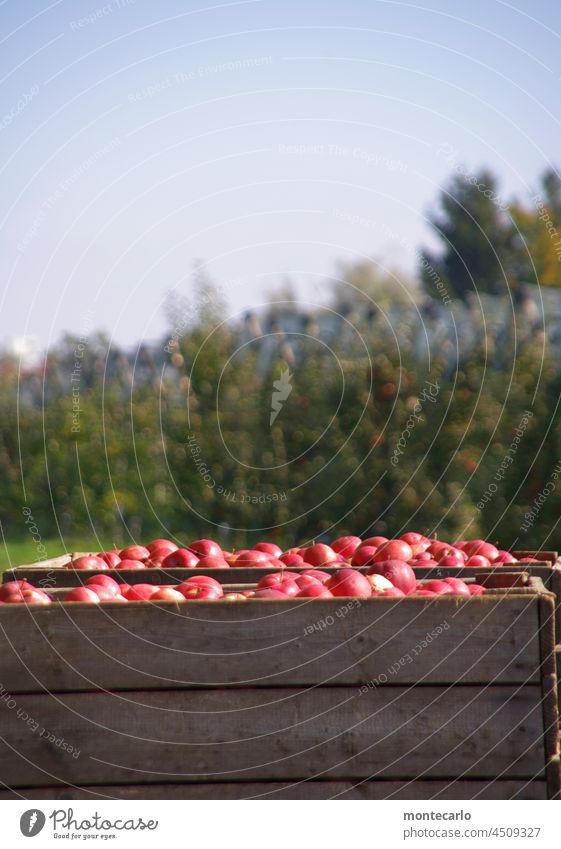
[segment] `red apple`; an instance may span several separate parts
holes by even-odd
[[[282,592],[278,590],[271,588],[262,588],[264,589],[256,590],[255,593],[249,598],[254,599],[270,599],[287,600],[288,597]]]
[[[424,551],[414,555],[412,562],[413,564],[417,564],[417,563],[421,564],[426,561],[432,560],[432,556],[428,551]]]
[[[430,546],[430,542],[427,538],[426,540],[412,545],[411,548],[414,556],[426,552]]]
[[[85,586],[92,588],[95,584],[104,587],[114,595],[121,594],[121,587],[113,578],[105,574],[99,574],[86,579]]]
[[[315,567],[319,567],[330,564],[332,562],[340,559],[334,550],[329,546],[321,543],[317,543],[305,549],[302,555],[306,563],[307,563]]]
[[[373,596],[380,597],[405,597],[405,593],[397,587],[392,586],[381,591],[373,591]]]
[[[159,601],[166,601],[185,602],[185,596],[180,592],[174,588],[170,587],[160,587],[150,598],[150,602]]]
[[[0,600],[4,600],[8,595],[18,593],[25,589],[32,590],[36,588],[32,584],[25,580],[13,580],[0,585]]]
[[[143,561],[148,559],[151,552],[145,547],[138,545],[131,545],[120,551],[121,560],[134,560]]]
[[[420,561],[418,561],[414,558],[410,563],[410,565],[425,568],[431,568],[439,565],[436,560],[432,559]]]
[[[144,601],[150,599],[153,594],[159,589],[158,586],[149,584],[136,584],[129,587],[129,588],[123,591],[123,596],[129,601]]]
[[[192,542],[187,548],[200,558],[208,556],[223,558],[222,548],[217,543],[208,539],[203,539]]]
[[[3,603],[8,604],[18,603],[31,604],[50,604],[52,601],[50,597],[42,590],[35,588],[25,588],[8,594],[5,598]]]
[[[377,548],[381,545],[389,541],[385,536],[379,536],[379,535],[364,539],[361,543],[361,547],[373,547]]]
[[[452,588],[449,584],[442,580],[432,580],[427,582],[420,585],[419,589],[424,590],[428,590],[435,593],[437,595],[451,594],[454,592]]]
[[[438,555],[444,553],[448,554],[452,546],[448,543],[438,540],[431,540],[427,551],[436,559]]]
[[[151,556],[144,562],[144,566],[148,569],[153,568],[157,568],[158,569],[163,568],[163,563],[164,557],[159,557]]]
[[[414,532],[406,532],[400,536],[400,539],[404,541],[411,546],[413,546],[426,541],[426,537],[420,533]]]
[[[300,592],[300,588],[298,584],[293,580],[287,578],[279,582],[276,586],[272,588],[281,592],[287,597],[295,597]]]
[[[268,555],[264,551],[249,550],[245,550],[238,553],[235,562],[235,567],[240,567],[245,568],[266,565],[269,559]]]
[[[284,570],[286,568],[286,564],[279,559],[271,556],[265,561],[260,564],[258,564],[259,568],[272,568],[280,570]]]
[[[75,587],[63,599],[64,602],[72,602],[93,603],[97,604],[100,603],[100,598],[93,590],[86,587]]]
[[[464,581],[458,578],[449,577],[444,579],[443,578],[443,582],[448,584],[453,588],[454,594],[464,596],[469,596],[470,594],[468,586]]]
[[[97,556],[106,562],[109,568],[114,568],[117,566],[121,559],[117,550],[108,551],[100,552]]]
[[[318,585],[322,586],[322,582],[317,578],[313,576],[309,575],[300,575],[292,580],[298,585],[300,590],[302,590],[309,586]]]
[[[78,570],[107,570],[109,567],[105,560],[95,555],[84,555],[73,560],[68,564],[67,568]]]
[[[469,584],[468,587],[470,595],[477,596],[484,594],[486,590],[483,586],[476,584]]]
[[[432,592],[433,591],[422,589],[424,590],[419,590],[415,592],[416,597],[417,596],[426,597],[436,597],[438,593]]]
[[[223,591],[221,587],[219,590],[211,586],[200,586],[189,582],[185,582],[178,588],[186,599],[191,600],[217,600],[223,598]]]
[[[130,570],[135,569],[146,569],[145,563],[137,560],[123,559],[115,568],[119,570],[123,570],[126,569]]]
[[[229,569],[230,567],[226,560],[225,560],[220,557],[211,556],[209,555],[201,558],[196,564],[197,568],[212,569],[217,569],[215,568],[224,569]]]
[[[393,559],[381,562],[377,562],[370,567],[367,574],[377,574],[381,575],[389,580],[391,584],[399,588],[407,595],[414,591],[417,583],[414,571],[410,565],[401,560]]]
[[[342,558],[348,559],[351,558],[356,550],[362,543],[361,539],[356,536],[343,536],[334,541],[331,545],[332,550]]]
[[[365,598],[370,597],[372,593],[370,584],[367,578],[359,572],[353,569],[344,568],[329,578],[325,585],[335,597],[354,597]]]
[[[413,555],[412,549],[407,543],[402,540],[391,540],[379,546],[374,557],[374,562],[379,562],[391,560],[400,560],[406,562],[412,559]]]
[[[177,588],[182,592],[185,585],[190,586],[194,585],[198,586],[213,587],[218,591],[222,592],[222,584],[212,577],[205,575],[197,574],[190,577]]]
[[[228,592],[230,593],[225,593],[222,600],[225,601],[247,601],[247,596],[242,593],[234,592]]]
[[[172,549],[165,547],[162,547],[155,549],[150,552],[150,560],[158,559],[162,560],[166,558],[170,554],[175,552],[178,548]]]
[[[257,585],[257,589],[267,588],[265,587],[277,588],[278,585],[287,579],[292,581],[299,580],[301,576],[299,576],[294,573],[288,571],[286,572],[281,572],[267,575],[260,579]]]
[[[476,555],[487,558],[489,562],[496,559],[499,553],[498,549],[493,545],[482,540],[471,540],[464,545],[463,549],[468,556],[469,557]]]
[[[459,554],[451,554],[445,555],[439,558],[438,563],[439,566],[447,568],[459,568],[464,566],[464,560]]]
[[[183,549],[179,548],[168,554],[162,562],[162,568],[166,569],[181,568],[193,568],[197,566],[199,559],[193,552],[187,549]]]
[[[355,567],[362,567],[370,565],[374,562],[374,558],[377,551],[377,548],[373,546],[361,546],[354,553],[351,560],[351,565]]]
[[[166,549],[168,553],[170,553],[178,549],[178,546],[173,542],[169,540],[165,539],[156,539],[147,544],[146,548],[152,556],[155,552],[161,549]]]
[[[280,556],[279,559],[285,566],[292,567],[302,566],[305,565],[304,558],[299,554],[295,552],[286,552]]]
[[[465,566],[475,568],[489,568],[491,564],[489,560],[485,556],[477,555],[471,555],[465,562]]]
[[[332,576],[330,574],[321,570],[307,569],[302,571],[302,576],[310,576],[315,578],[323,584]]]
[[[263,542],[259,542],[254,546],[253,550],[261,551],[268,555],[270,555],[275,558],[279,558],[283,553],[282,549],[278,545],[271,543]]]
[[[111,601],[117,596],[107,588],[101,585],[97,584],[92,584],[87,588],[96,593],[101,602]],[[120,592],[118,595],[120,596]]]
[[[512,554],[507,551],[503,550],[499,550],[498,555],[493,561],[494,564],[505,563],[517,563],[516,558],[514,558]]]
[[[320,583],[316,583],[301,589],[296,598],[333,598],[333,593]]]

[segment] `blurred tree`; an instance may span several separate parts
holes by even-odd
[[[441,253],[433,253],[425,249],[421,256],[421,278],[427,293],[439,299],[444,291],[466,301],[469,292],[481,292],[495,294],[504,293],[519,263],[514,226],[500,203],[497,180],[489,170],[483,170],[473,176],[455,175],[444,190],[440,193],[438,210],[428,218],[442,244]]]
[[[517,239],[519,260],[519,267],[517,273],[519,280],[534,282],[544,286],[561,287],[561,180],[555,169],[549,169],[541,176],[541,191],[533,195],[531,207],[518,201],[511,205],[512,218],[519,232]]]

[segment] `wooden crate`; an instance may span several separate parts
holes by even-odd
[[[536,577],[504,573],[503,586],[497,574],[487,576],[489,591],[482,597],[391,598],[275,601],[155,603],[0,607],[0,784],[10,793],[32,798],[557,798],[559,793],[556,674],[552,623],[553,597]]]
[[[98,572],[67,569],[72,560],[89,552],[75,552],[31,565],[23,565],[4,572],[3,581],[25,579],[44,589],[49,590],[82,585],[89,578]],[[494,568],[498,573],[520,571],[541,579],[546,589],[554,593],[556,600],[554,619],[556,642],[561,644],[561,562],[556,551],[547,550],[513,551],[516,558],[535,557],[540,563],[516,563]],[[198,572],[191,569],[111,570],[110,574],[120,583],[134,584],[143,583],[158,585],[163,584],[177,585]],[[275,573],[279,569],[230,568],[226,569],[205,570],[205,574],[210,574],[223,585],[234,583],[249,585],[265,575]],[[479,578],[482,570],[477,568],[454,568],[417,566],[413,568],[419,579],[450,577],[459,577],[463,579]],[[337,569],[324,566],[324,571],[335,573]],[[361,573],[367,568],[360,568]],[[299,571],[295,568],[288,571]]]
[[[71,560],[88,552],[76,552],[30,565],[22,565],[4,572],[3,581],[24,579],[46,590],[83,585],[86,580],[98,572],[74,570],[67,568]],[[555,614],[557,642],[561,643],[561,566],[557,551],[514,551],[513,555],[519,558],[529,556],[535,557],[540,563],[529,563],[509,564],[495,568],[499,573],[519,571],[541,578],[546,589],[550,590],[555,594],[557,601]],[[155,569],[111,570],[110,574],[119,582],[128,584],[143,583],[158,585],[163,584],[178,584],[197,573],[194,569]],[[205,570],[205,574],[210,574],[222,584],[249,584],[268,574],[277,573],[279,569],[229,568],[225,569]],[[438,567],[413,567],[419,579],[452,576],[464,578],[478,578],[483,570],[475,568],[446,568]],[[334,573],[337,569],[324,567],[323,571]],[[288,571],[298,571],[297,567]],[[367,571],[364,567],[358,571]]]

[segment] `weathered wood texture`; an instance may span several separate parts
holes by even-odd
[[[489,781],[467,780],[445,781],[432,780],[390,781],[379,780],[354,783],[350,781],[249,782],[216,782],[176,784],[85,786],[81,787],[65,786],[25,788],[0,791],[0,800],[13,799],[62,799],[67,800],[90,799],[152,800],[165,799],[198,800],[237,800],[241,799],[264,800],[376,800],[469,800],[474,799],[513,800],[547,799],[546,782],[539,780],[493,780]]]
[[[545,766],[541,686],[521,687],[382,687],[361,693],[356,687],[323,687],[308,689],[242,689],[229,692],[210,690],[113,693],[25,694],[15,695],[16,707],[0,701],[0,782],[11,787],[62,784],[128,784],[170,782],[288,780],[308,778],[398,779],[429,778],[544,778]],[[39,723],[40,729],[33,730],[25,716]],[[79,749],[79,757],[68,751],[68,745]]]
[[[2,644],[0,683],[10,692],[175,688],[206,686],[257,686],[389,683],[395,684],[510,683],[538,683],[542,674],[538,608],[540,598],[547,609],[553,609],[553,595],[526,590],[490,591],[482,597],[465,598],[445,596],[428,598],[259,601],[228,604],[219,602],[149,603],[92,605],[8,606],[0,607],[0,636]]]

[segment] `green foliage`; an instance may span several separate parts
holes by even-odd
[[[490,171],[485,169],[473,175],[456,174],[440,194],[437,209],[429,219],[441,244],[440,252],[423,251],[419,270],[425,290],[434,297],[442,297],[443,290],[465,301],[470,293],[505,294],[509,288],[515,291],[528,282],[555,287],[561,287],[560,259],[561,255],[561,179],[553,168],[542,174],[540,191],[526,202],[515,200],[507,205],[501,197],[497,179]]]
[[[226,309],[200,266],[196,272],[197,309],[183,299],[168,300],[169,330],[159,351],[141,351],[134,365],[103,336],[91,337],[77,363],[79,340],[68,335],[39,368],[21,373],[11,357],[0,357],[0,518],[3,534],[29,545],[28,509],[42,539],[102,540],[119,545],[150,536],[174,536],[180,543],[199,536],[215,536],[227,547],[244,547],[266,536],[288,545],[344,533],[398,533],[414,527],[446,538],[485,535],[508,547],[555,546],[561,505],[561,467],[560,374],[556,358],[519,310],[501,338],[483,335],[455,369],[450,363],[448,341],[433,353],[430,368],[422,362],[414,344],[422,313],[406,307],[414,302],[414,285],[368,261],[343,267],[334,288],[331,332],[322,336],[314,321],[292,336],[281,328],[283,315],[296,327],[304,327],[295,302],[271,307],[270,355],[264,357],[259,332],[225,322]],[[465,300],[474,289],[492,294],[528,278],[530,256],[543,283],[559,285],[553,230],[544,228],[545,212],[561,233],[561,182],[553,170],[542,179],[542,206],[511,204],[507,212],[500,207],[496,178],[484,171],[474,179],[456,176],[440,197],[440,209],[432,220],[444,244],[441,254],[424,253],[423,279],[426,290],[444,302],[444,293]],[[467,312],[454,305],[451,316]]]
[[[258,343],[241,344],[237,330],[224,325],[213,331],[207,322],[196,324],[171,347],[164,369],[134,381],[124,358],[116,357],[112,373],[98,367],[110,353],[97,346],[98,365],[86,355],[80,391],[79,431],[74,432],[69,372],[72,364],[62,347],[52,352],[43,370],[45,405],[30,403],[15,372],[6,360],[0,384],[0,471],[4,482],[0,513],[4,534],[24,538],[28,532],[21,509],[28,507],[43,538],[99,539],[120,545],[135,537],[173,535],[182,542],[201,535],[217,537],[229,547],[242,547],[266,536],[288,544],[346,532],[398,532],[415,527],[446,538],[485,535],[507,546],[554,545],[561,502],[561,475],[525,531],[524,518],[550,479],[561,455],[560,389],[557,363],[548,353],[542,364],[539,339],[515,350],[503,345],[504,360],[516,364],[509,374],[489,367],[487,350],[479,347],[452,373],[438,357],[428,371],[407,347],[408,324],[401,322],[402,347],[390,346],[375,321],[360,327],[361,339],[343,335],[327,347],[308,338],[287,374],[291,389],[272,425],[270,421],[273,387],[288,366],[279,354],[263,369]],[[503,462],[526,410],[532,411],[512,461]],[[497,483],[490,498],[484,494]]]
[[[437,212],[429,219],[442,244],[442,252],[438,255],[427,251],[423,253],[421,277],[428,294],[438,297],[441,293],[437,284],[439,280],[447,291],[464,300],[475,291],[493,294],[504,293],[513,268],[514,257],[516,250],[515,230],[509,217],[500,206],[497,180],[489,171],[483,170],[471,179],[463,175],[455,176],[440,194]]]

